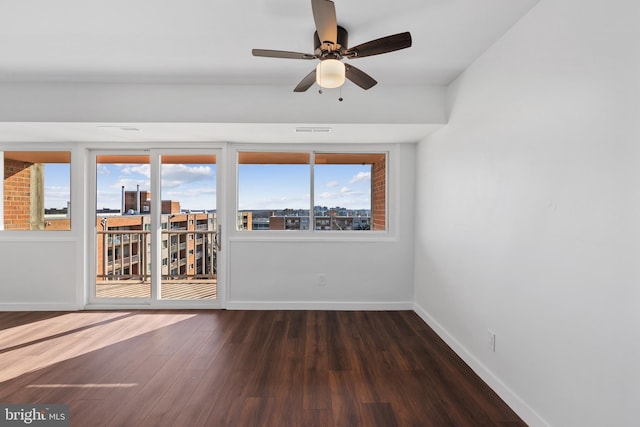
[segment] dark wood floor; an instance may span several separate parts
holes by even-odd
[[[63,403],[69,405],[72,426],[452,426],[518,426],[525,425],[493,391],[477,377],[414,312],[251,311],[207,311],[145,311],[0,313],[0,403]]]

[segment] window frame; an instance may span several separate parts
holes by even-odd
[[[77,182],[73,181],[78,174],[77,168],[80,163],[78,160],[78,147],[71,144],[53,144],[31,143],[24,143],[19,145],[13,144],[2,144],[0,147],[0,167],[3,171],[3,184],[0,188],[0,197],[3,201],[0,204],[0,240],[22,240],[29,241],[34,240],[38,241],[47,240],[57,241],[64,240],[75,240],[82,232],[80,213],[83,207],[77,205],[82,203],[79,197]],[[51,230],[5,230],[4,225],[4,184],[5,152],[63,153],[68,153],[69,157],[69,198],[70,205],[68,214],[70,220],[69,225],[69,229]]]
[[[379,240],[380,241],[398,240],[396,219],[398,216],[398,202],[399,198],[397,185],[398,179],[398,167],[397,162],[399,158],[398,144],[355,144],[343,145],[327,144],[323,145],[309,144],[271,144],[267,147],[260,144],[238,144],[234,146],[233,156],[229,156],[230,168],[235,174],[233,186],[228,189],[233,201],[229,204],[234,207],[233,216],[233,223],[229,227],[229,241],[238,241],[256,240],[263,241],[346,241],[350,242]],[[237,228],[238,213],[243,211],[239,209],[239,154],[243,152],[262,152],[310,153],[310,223],[312,220],[315,201],[315,186],[313,168],[315,164],[315,154],[384,154],[386,159],[385,166],[385,230],[314,230],[312,226],[307,230],[242,230]]]

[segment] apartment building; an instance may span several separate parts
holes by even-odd
[[[151,242],[150,193],[146,191],[126,191],[123,195],[124,215],[116,216],[111,215],[105,216],[98,214],[96,218],[97,236],[97,280],[101,281],[134,279],[149,280],[151,273]],[[216,213],[181,213],[179,201],[163,200],[161,218],[161,274],[163,278],[172,279],[216,278],[215,233],[217,228]],[[147,214],[138,213],[140,209]]]

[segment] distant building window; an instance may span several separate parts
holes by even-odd
[[[69,151],[1,151],[4,173],[3,198],[3,207],[0,222],[0,229],[9,230],[40,230],[47,231],[71,229],[71,214],[70,167],[71,155]]]
[[[352,152],[346,153],[324,152],[245,152],[238,152],[238,191],[237,230],[358,231],[383,231],[387,229],[387,152]]]

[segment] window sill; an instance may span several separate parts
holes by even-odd
[[[398,240],[397,236],[387,231],[362,232],[360,231],[339,231],[335,232],[327,231],[319,231],[315,232],[305,231],[249,231],[245,232],[237,231],[230,232],[229,241],[254,242],[333,242],[356,243],[385,242],[393,242]]]

